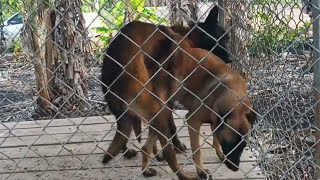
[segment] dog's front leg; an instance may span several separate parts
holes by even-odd
[[[215,135],[213,135],[213,145],[215,149],[217,155],[220,160],[222,161],[224,160],[224,156],[222,148],[217,136]]]
[[[196,119],[194,119],[195,117],[194,115],[193,118],[188,119],[188,129],[190,137],[191,145],[193,156],[194,163],[196,164],[196,168],[198,176],[201,178],[207,179],[208,176],[209,178],[210,180],[211,178],[211,176],[209,170],[205,169],[204,170],[203,164],[201,152],[200,141],[200,128],[202,123]]]
[[[179,164],[178,164],[176,156],[176,150],[175,152],[173,145],[167,140],[172,138],[174,136],[173,135],[170,130],[169,125],[169,120],[172,116],[171,111],[167,110],[168,109],[163,109],[161,113],[159,114],[157,118],[155,118],[153,123],[154,127],[158,130],[157,135],[163,149],[163,155],[165,159],[174,173],[178,176],[180,180],[198,180],[200,179],[196,176],[187,174],[186,171],[185,173]]]
[[[156,175],[156,170],[152,168],[148,168],[150,159],[151,153],[154,147],[156,147],[156,142],[158,139],[156,133],[153,128],[153,127],[150,126],[149,129],[149,134],[147,140],[142,148],[142,167],[143,175],[147,177],[151,177]]]
[[[217,121],[217,117],[215,116],[210,117],[213,119],[211,123],[211,129],[213,133],[213,145],[215,149],[217,155],[220,160],[222,161],[224,160],[224,156],[222,148],[218,138],[216,134],[217,134],[218,129],[217,128],[218,126]]]

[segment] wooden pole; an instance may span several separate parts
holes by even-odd
[[[219,22],[224,28],[225,26],[225,19],[224,8],[225,8],[224,4],[224,0],[218,0],[219,12]]]
[[[319,15],[320,9],[319,11],[320,5],[320,0],[313,0],[312,3],[312,7],[313,27],[313,44],[314,48],[313,53],[314,63],[313,67],[314,73],[314,85],[315,99],[317,103],[315,107],[315,124],[317,129],[316,130],[316,143],[317,141],[316,148],[316,162],[317,166],[315,171],[316,173],[316,179],[320,179],[320,174],[319,170],[320,164],[320,145],[319,141],[320,137],[320,89],[320,39],[320,20]]]

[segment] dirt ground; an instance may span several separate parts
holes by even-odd
[[[92,105],[84,109],[73,111],[75,110],[69,111],[62,109],[59,114],[54,114],[46,117],[46,116],[38,117],[35,110],[36,106],[35,98],[36,92],[36,88],[33,64],[25,59],[24,55],[7,54],[0,57],[0,122],[33,120],[39,118],[44,119],[48,118],[71,117],[102,115],[107,113],[104,107],[101,89],[98,79],[99,79],[100,69],[97,67],[92,68],[89,74],[89,95],[87,101]]]
[[[252,141],[251,146],[257,154],[255,155],[261,160],[259,163],[261,168],[269,179],[313,179],[315,171],[314,160],[314,148],[311,147],[316,143],[314,133],[316,128],[314,126],[314,108],[315,100],[313,94],[313,72],[305,69],[305,64],[309,58],[310,52],[306,52],[306,55],[300,55],[285,53],[273,61],[269,62],[264,68],[258,67],[253,67],[255,73],[252,78],[251,90],[251,95],[253,98],[255,109],[262,115],[257,122]]]

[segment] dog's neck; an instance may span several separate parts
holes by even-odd
[[[177,51],[174,55],[175,63],[179,65],[180,69],[176,71],[176,75],[181,78],[183,79],[187,77],[194,69],[199,68],[199,64],[200,65],[215,76],[219,78],[225,77],[228,73],[229,74],[231,70],[229,66],[225,63],[218,57],[203,49],[197,48],[192,48],[189,43],[191,43],[190,40],[183,40],[179,45],[182,50]],[[208,76],[208,73],[204,73],[207,74]]]
[[[181,36],[185,38],[185,36],[192,42],[192,46],[195,47],[200,47],[200,43],[199,34],[202,33],[200,29],[198,27],[201,24],[193,24],[188,27],[178,26],[172,26],[172,29],[176,32],[180,34]],[[193,26],[197,25],[197,27],[195,27]]]

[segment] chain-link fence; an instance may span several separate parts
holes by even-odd
[[[6,1],[0,0],[0,175],[1,179],[137,179],[145,177],[165,179],[178,176],[181,180],[195,177],[219,179],[316,179],[320,163],[317,162],[320,117],[319,92],[320,88],[319,35],[319,1],[304,0],[218,1],[199,1],[177,0],[172,1],[132,0],[115,1],[107,0]],[[193,171],[195,175],[187,175],[186,171]],[[204,141],[199,143],[199,135]],[[157,139],[161,145],[157,147]]]

